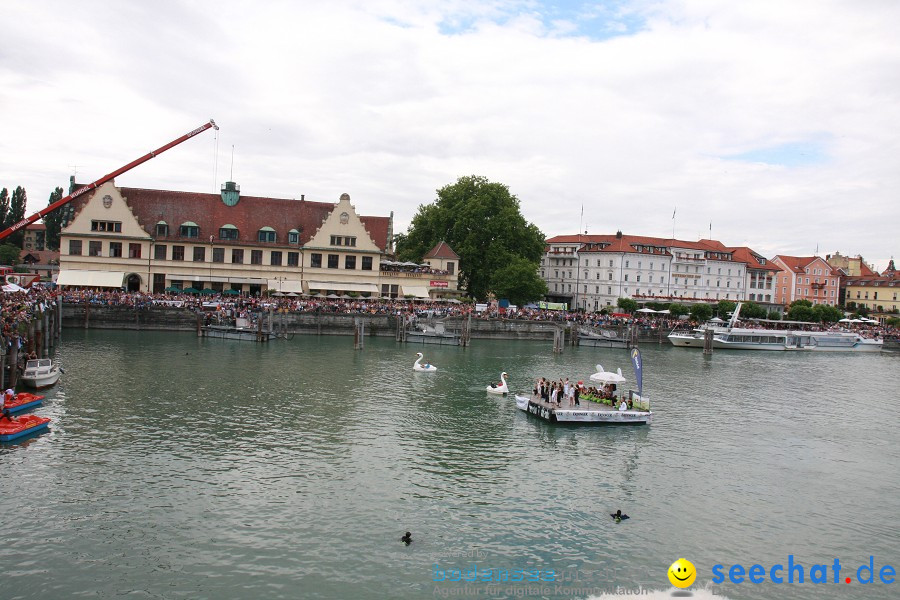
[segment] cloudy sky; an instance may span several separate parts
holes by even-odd
[[[116,179],[122,186],[212,192],[232,175],[247,195],[334,201],[345,191],[362,214],[395,215],[395,229],[404,231],[419,205],[434,201],[435,190],[473,173],[507,185],[520,201],[523,215],[548,235],[625,232],[693,240],[711,236],[729,245],[748,245],[764,254],[858,253],[881,270],[898,249],[900,214],[900,4],[894,0],[613,1],[455,0],[424,2],[398,0],[195,1],[4,0],[0,6],[4,42],[0,48],[0,187],[27,189],[29,215],[46,206],[49,193],[76,172],[79,182],[90,182],[214,118],[222,130],[201,135]]]

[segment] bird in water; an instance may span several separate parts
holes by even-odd
[[[623,520],[631,518],[626,514],[623,514],[620,508],[615,513],[611,513],[610,515],[616,522],[617,523],[621,522]]]
[[[401,536],[401,541],[408,545],[412,542],[411,534],[408,530],[402,538]]]

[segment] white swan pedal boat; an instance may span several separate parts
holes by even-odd
[[[485,388],[488,393],[499,394],[508,394],[509,390],[507,380],[508,376],[506,372],[502,372],[500,376],[501,383],[499,385],[493,383]]]

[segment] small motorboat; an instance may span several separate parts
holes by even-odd
[[[47,429],[51,419],[46,417],[40,417],[36,415],[26,415],[19,417],[0,417],[0,442],[12,441],[25,436]]]
[[[485,388],[488,393],[501,394],[507,394],[509,390],[506,377],[508,376],[506,372],[502,372],[500,376],[500,384],[493,383]]]
[[[54,363],[50,358],[43,359],[32,359],[27,361],[24,372],[21,378],[22,383],[29,387],[38,389],[54,385],[59,379],[61,370],[58,364]]]
[[[25,392],[20,392],[11,400],[7,400],[5,404],[5,409],[12,413],[20,412],[34,408],[41,405],[44,398],[45,397]]]
[[[419,352],[417,354],[417,359],[414,364],[413,369],[420,372],[437,372],[437,367],[428,363],[421,364],[423,357],[423,353]]]

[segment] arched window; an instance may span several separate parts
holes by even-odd
[[[238,240],[239,236],[239,231],[237,227],[231,224],[227,224],[220,227],[219,232],[219,238],[223,240]]]
[[[275,230],[271,227],[266,226],[262,228],[258,231],[258,242],[276,242],[276,234]]]
[[[180,232],[179,232],[182,237],[195,238],[199,237],[199,227],[195,222],[187,221],[189,222],[182,223],[180,227]]]

